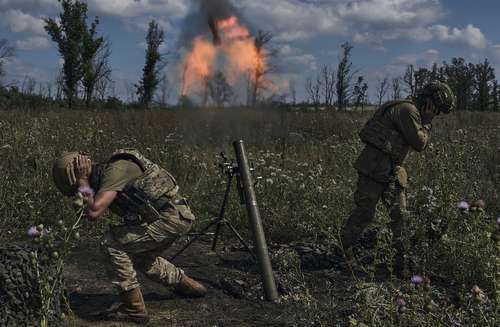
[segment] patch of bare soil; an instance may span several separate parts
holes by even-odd
[[[355,302],[356,284],[367,278],[366,272],[355,269],[328,249],[319,245],[303,243],[287,244],[270,244],[271,253],[285,249],[298,255],[301,279],[306,290],[300,295],[301,289],[297,290],[296,276],[275,274],[279,293],[283,296],[278,304],[265,301],[257,266],[249,253],[244,251],[239,243],[219,242],[216,252],[211,251],[211,238],[207,237],[194,243],[181,255],[172,262],[184,270],[186,274],[203,283],[208,289],[207,297],[194,299],[180,297],[170,289],[151,281],[145,276],[138,273],[147,307],[151,317],[150,326],[311,326],[319,323],[323,326],[349,326],[349,315],[353,313]],[[99,252],[98,239],[82,241],[67,260],[65,269],[70,303],[73,313],[68,315],[66,326],[134,326],[134,324],[98,321],[93,321],[92,316],[116,303],[119,299],[107,277],[105,257]],[[185,236],[163,254],[164,258],[169,258],[179,250],[186,242]],[[377,273],[378,282],[383,282],[388,277]],[[308,302],[313,304],[308,307]]]
[[[216,253],[212,252],[209,240],[201,240],[195,243],[173,262],[190,276],[203,283],[209,289],[206,297],[199,299],[181,298],[171,290],[151,281],[146,276],[138,274],[151,320],[148,326],[288,326],[294,324],[294,317],[290,317],[288,305],[267,302],[262,299],[263,293],[256,265],[248,254],[236,247],[219,245]],[[134,324],[110,322],[92,322],[92,315],[110,306],[119,300],[107,277],[105,257],[100,254],[97,239],[89,242],[82,242],[80,246],[73,251],[73,255],[65,262],[66,282],[69,287],[69,299],[73,313],[67,317],[67,326],[133,326]],[[185,238],[164,253],[164,257],[168,258],[180,248]]]

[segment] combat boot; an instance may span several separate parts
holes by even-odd
[[[184,274],[183,273],[181,279],[179,283],[174,286],[174,291],[179,294],[190,297],[203,297],[208,292],[205,286]]]
[[[132,322],[139,324],[145,324],[149,322],[149,317],[145,305],[142,294],[139,287],[128,291],[126,291],[121,293],[120,295],[122,302],[117,308],[114,308],[104,312],[99,315],[99,318],[103,320],[117,321]]]

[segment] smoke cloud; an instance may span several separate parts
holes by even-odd
[[[178,44],[178,48],[191,48],[196,37],[202,36],[213,37],[210,25],[212,21],[218,21],[227,19],[233,16],[237,17],[244,25],[249,26],[248,22],[244,20],[237,8],[228,0],[190,0],[193,4],[191,12],[186,16],[182,24],[181,33],[179,37]]]
[[[200,97],[204,106],[208,103],[213,78],[218,72],[222,73],[225,81],[238,96],[245,95],[252,103],[256,101],[259,90],[268,89],[275,89],[275,85],[267,78],[268,64],[268,51],[257,42],[235,6],[228,0],[193,0],[192,10],[185,19],[179,41],[179,53],[181,59],[177,67],[180,82],[180,96]]]

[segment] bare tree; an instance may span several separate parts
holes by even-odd
[[[266,76],[273,71],[274,67],[270,63],[271,58],[275,57],[279,53],[275,50],[270,49],[269,45],[273,37],[270,32],[259,31],[254,41],[255,46],[257,53],[257,63],[253,70],[249,75],[250,79],[250,84],[249,91],[251,92],[249,97],[252,106],[255,106],[259,97],[261,91],[267,90],[268,85],[267,84]]]
[[[115,82],[111,79],[111,74],[106,78],[101,78],[97,80],[95,87],[94,95],[94,99],[101,100],[99,101],[104,101],[106,98],[108,96],[114,92],[114,88]]]
[[[398,78],[393,78],[392,81],[392,99],[396,101],[401,99],[402,97],[401,92],[400,79]]]
[[[14,48],[10,45],[8,41],[4,39],[0,39],[0,81],[1,79],[5,73],[3,67],[5,63],[6,60],[10,58],[14,55]]]
[[[416,94],[415,72],[414,66],[410,64],[409,66],[408,64],[405,72],[402,78],[402,81],[405,87],[405,91],[410,97],[414,97]]]
[[[306,84],[305,86],[309,101],[313,104],[315,108],[318,108],[320,104],[321,100],[321,96],[322,82],[321,75],[318,74],[314,82],[311,78],[306,79]]]
[[[84,94],[86,105],[88,108],[96,95],[102,100],[106,93],[107,88],[111,82],[111,78],[112,70],[109,64],[109,59],[111,55],[111,43],[107,40],[101,39],[102,42],[94,41],[96,49],[92,49],[93,53],[89,53],[88,56],[91,56],[86,62],[84,66],[84,72],[82,80],[82,83],[84,87]],[[92,43],[92,39],[86,42]]]
[[[348,103],[352,95],[352,91],[351,82],[353,77],[356,72],[352,70],[351,53],[353,46],[346,42],[340,46],[343,49],[342,54],[339,58],[339,62],[337,70],[336,90],[337,98],[337,106],[339,110],[343,110],[347,108]]]
[[[364,76],[359,76],[357,82],[354,87],[353,91],[353,95],[355,99],[355,107],[358,108],[361,106],[362,111],[367,101],[367,97],[368,85],[364,80]]]
[[[378,83],[376,87],[376,91],[378,100],[378,104],[379,106],[383,104],[382,103],[389,89],[390,85],[389,86],[389,81],[387,77],[378,80]]]
[[[52,99],[53,94],[52,96],[52,90],[53,86],[52,82],[48,81],[46,83],[46,92],[47,90],[46,95],[47,99],[53,100]]]
[[[39,83],[38,86],[38,96],[42,98],[42,99],[46,97],[45,88],[44,90],[44,85],[43,83]]]
[[[125,81],[124,84],[125,91],[127,96],[127,102],[130,103],[137,103],[137,98],[136,85],[130,82]]]
[[[234,95],[233,89],[232,88],[227,81],[225,75],[219,70],[208,82],[208,88],[210,96],[217,107],[223,107],[225,103],[230,103]]]
[[[56,78],[55,82],[56,88],[55,100],[60,101],[64,92],[64,84],[65,86],[64,74],[62,70],[61,70]]]
[[[296,82],[295,80],[291,80],[289,84],[289,88],[291,97],[292,99],[292,104],[295,105],[296,103]]]
[[[209,84],[212,77],[209,75],[204,75],[206,76],[202,76],[203,85],[203,89],[200,92],[202,100],[202,106],[205,107],[207,106],[209,98]]]
[[[170,96],[172,91],[171,84],[166,73],[164,73],[161,79],[158,87],[158,91],[156,97],[156,102],[158,103],[160,107],[167,107]]]
[[[25,76],[21,88],[21,92],[25,95],[30,95],[30,96],[35,94],[36,82],[35,78],[34,78],[30,76]]]
[[[325,64],[322,69],[321,76],[322,74],[322,92],[324,99],[324,103],[326,107],[332,107],[333,105],[334,98],[335,92],[335,74],[334,70],[329,67],[329,66]]]

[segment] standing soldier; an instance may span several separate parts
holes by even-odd
[[[355,207],[341,232],[341,243],[345,250],[350,248],[358,239],[367,226],[374,218],[377,203],[381,198],[387,208],[391,219],[390,225],[393,235],[393,244],[396,250],[394,268],[397,274],[401,275],[404,269],[404,251],[402,239],[403,214],[406,210],[405,188],[409,185],[406,171],[402,166],[404,161],[408,154],[410,149],[419,152],[423,151],[427,146],[432,128],[431,123],[434,117],[442,112],[446,114],[453,110],[456,100],[453,93],[447,84],[438,81],[427,84],[416,97],[415,102],[409,101],[397,101],[386,103],[378,109],[359,134],[362,142],[366,145],[353,166],[358,172],[357,190],[354,195]]]
[[[134,266],[151,279],[165,286],[173,285],[176,292],[189,296],[204,296],[207,290],[204,286],[185,275],[183,271],[159,255],[181,235],[189,232],[195,217],[191,212],[187,202],[178,192],[179,188],[173,176],[168,172],[133,149],[126,149],[115,152],[108,161],[102,164],[92,164],[90,158],[77,152],[65,153],[53,163],[53,178],[58,189],[66,196],[81,194],[88,205],[87,218],[95,220],[102,216],[107,208],[124,219],[124,224],[110,229],[104,236],[101,243],[103,252],[109,259],[110,264],[109,271],[112,282],[118,289],[122,303],[119,307],[101,314],[100,318],[107,320],[130,321],[138,323],[147,323],[149,319]]]

